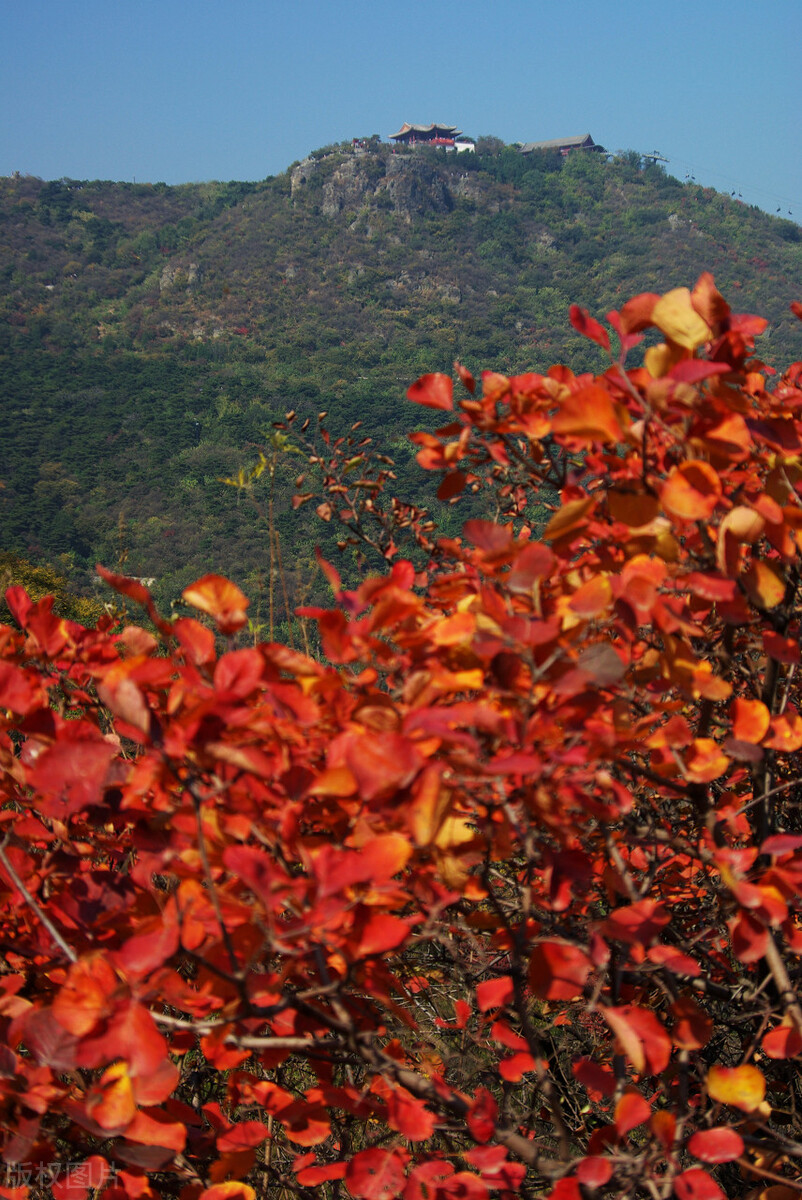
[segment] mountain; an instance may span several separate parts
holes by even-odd
[[[269,557],[266,517],[226,484],[268,444],[273,424],[289,407],[308,417],[325,408],[335,435],[358,421],[396,457],[400,488],[424,494],[405,432],[422,417],[404,401],[406,386],[423,371],[449,370],[456,358],[472,369],[537,370],[564,358],[576,369],[604,369],[601,353],[569,327],[566,311],[576,301],[598,318],[636,292],[691,284],[706,269],[735,306],[770,319],[759,350],[768,363],[802,357],[802,330],[787,308],[802,293],[802,235],[798,226],[691,183],[683,184],[633,152],[609,162],[593,154],[521,153],[489,143],[493,152],[453,155],[429,149],[395,153],[389,146],[329,147],[264,182],[166,186],[19,177],[0,180],[0,353],[5,420],[0,495],[3,548],[33,562],[48,562],[86,589],[96,560],[154,580],[165,604],[188,582],[209,569],[230,574],[254,595]],[[274,446],[276,512],[292,599],[300,598],[311,575],[314,543],[336,535],[306,511],[290,512],[291,479],[303,468],[296,454]]]

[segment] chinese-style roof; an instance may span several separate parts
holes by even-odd
[[[439,136],[453,138],[463,133],[455,126],[435,123],[428,125],[412,124],[404,122],[397,133],[390,135],[391,139],[398,139],[414,134]]]
[[[577,148],[598,148],[589,133],[580,136],[536,142],[528,142],[523,144],[520,149],[524,154],[540,150],[547,150]]]

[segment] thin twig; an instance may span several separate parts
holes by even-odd
[[[78,963],[78,955],[66,941],[22,881],[10,861],[5,850],[6,840],[0,847],[0,860],[13,883],[23,897],[27,905],[47,930],[53,941],[72,963]]]

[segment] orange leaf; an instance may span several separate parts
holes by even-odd
[[[66,980],[53,1002],[53,1014],[62,1028],[79,1037],[89,1033],[102,1018],[108,1016],[112,1010],[111,997],[119,982],[110,965],[103,958],[94,957],[79,961],[70,967]]]
[[[676,1117],[667,1110],[659,1110],[654,1112],[650,1120],[650,1128],[653,1133],[666,1152],[670,1151],[674,1142],[676,1131]]]
[[[575,532],[584,527],[595,504],[593,497],[585,497],[585,498],[567,501],[550,519],[542,536],[544,540],[559,538]]]
[[[685,755],[685,775],[690,781],[700,783],[709,782],[722,776],[730,765],[730,761],[713,738],[696,738]]]
[[[250,602],[236,585],[224,577],[213,574],[208,574],[183,590],[182,597],[185,602],[210,615],[224,635],[233,634],[243,627],[247,620],[246,610]]]
[[[781,715],[776,716],[771,719],[770,735],[765,740],[763,744],[768,748],[788,753],[796,751],[802,747],[802,718],[797,710],[793,705],[789,704]]]
[[[730,714],[733,725],[733,736],[740,740],[755,744],[761,741],[769,729],[771,717],[768,709],[761,701],[736,698],[731,705]]]
[[[159,1109],[152,1109],[149,1113],[141,1110],[137,1111],[132,1121],[125,1131],[126,1140],[142,1145],[164,1147],[180,1154],[186,1146],[187,1130],[183,1122],[171,1120],[168,1114]]]
[[[407,398],[414,402],[427,407],[448,411],[453,410],[453,383],[451,377],[442,373],[431,373],[422,376],[408,388]]]
[[[590,384],[565,397],[552,420],[552,429],[555,434],[585,442],[618,443],[623,436],[613,400],[607,391],[597,384]]]
[[[765,1080],[760,1071],[753,1065],[746,1064],[738,1067],[730,1068],[715,1065],[709,1069],[707,1076],[708,1093],[713,1100],[739,1109],[747,1113],[756,1110],[764,1100],[766,1087]]]
[[[722,485],[718,474],[710,464],[702,460],[690,460],[675,468],[661,488],[660,501],[665,511],[671,516],[681,520],[697,521],[709,518],[713,512],[722,494]]]
[[[590,579],[578,588],[571,598],[569,605],[572,611],[582,618],[588,620],[601,616],[610,606],[612,602],[612,588],[608,575],[602,574]]]
[[[198,1200],[256,1200],[256,1192],[250,1185],[237,1181],[226,1181],[206,1189],[199,1195]]]

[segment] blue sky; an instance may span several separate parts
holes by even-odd
[[[358,135],[393,133],[403,121],[456,123],[469,135],[493,134],[509,142],[589,133],[608,149],[660,150],[672,174],[741,195],[744,201],[802,221],[802,156],[799,152],[800,98],[798,55],[802,37],[801,0],[667,0],[662,5],[628,0],[409,0],[395,4],[374,0],[0,0],[3,58],[0,76],[0,176],[19,171],[41,176],[177,183],[213,179],[257,180],[280,172],[315,148]]]

